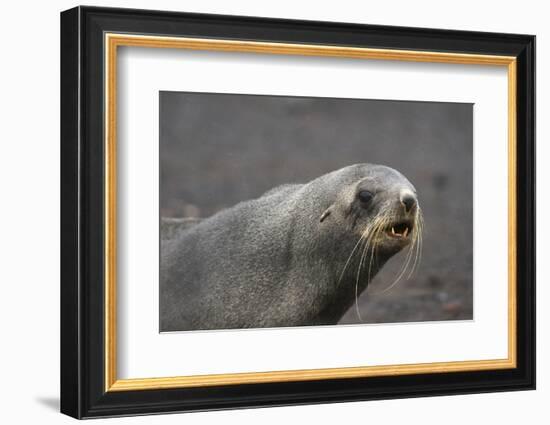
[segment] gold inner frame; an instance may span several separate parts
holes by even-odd
[[[106,33],[104,41],[105,51],[105,224],[105,373],[104,377],[105,391],[121,391],[244,384],[379,376],[507,369],[516,367],[516,254],[517,250],[516,231],[516,69],[516,57],[503,56],[348,47],[209,39],[168,37]],[[117,208],[116,183],[117,51],[118,46],[240,52],[272,54],[315,56],[460,64],[505,66],[508,73],[508,356],[504,359],[443,362],[315,369],[162,377],[118,379],[116,369],[117,358],[116,291],[117,262],[116,247],[116,214]]]

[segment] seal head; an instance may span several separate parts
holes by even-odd
[[[380,253],[390,255],[394,254],[410,243],[414,235],[414,229],[419,211],[416,190],[412,184],[400,173],[388,167],[376,165],[369,165],[365,173],[365,166],[359,166],[358,179],[347,184],[343,183],[342,188],[336,195],[334,202],[324,211],[320,218],[320,222],[328,222],[333,219],[339,227],[348,226],[356,236],[366,236],[364,232],[371,232],[372,242]]]

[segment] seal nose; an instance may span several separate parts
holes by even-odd
[[[403,205],[407,213],[409,212],[415,207],[416,203],[416,199],[412,193],[406,192],[401,195],[401,202]]]

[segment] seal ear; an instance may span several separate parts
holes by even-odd
[[[324,211],[320,218],[320,222],[323,222],[331,213],[332,205]]]

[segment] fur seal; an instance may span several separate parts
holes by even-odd
[[[245,201],[192,225],[183,219],[181,228],[177,228],[177,219],[165,224],[173,227],[162,240],[160,295],[160,331],[174,331],[297,326],[336,324],[353,303],[386,261],[405,247],[409,246],[403,269],[396,281],[405,274],[409,265],[415,264],[421,249],[422,215],[414,186],[399,172],[386,166],[369,164],[356,164],[323,175],[305,184],[288,184],[274,188],[256,199]]]

